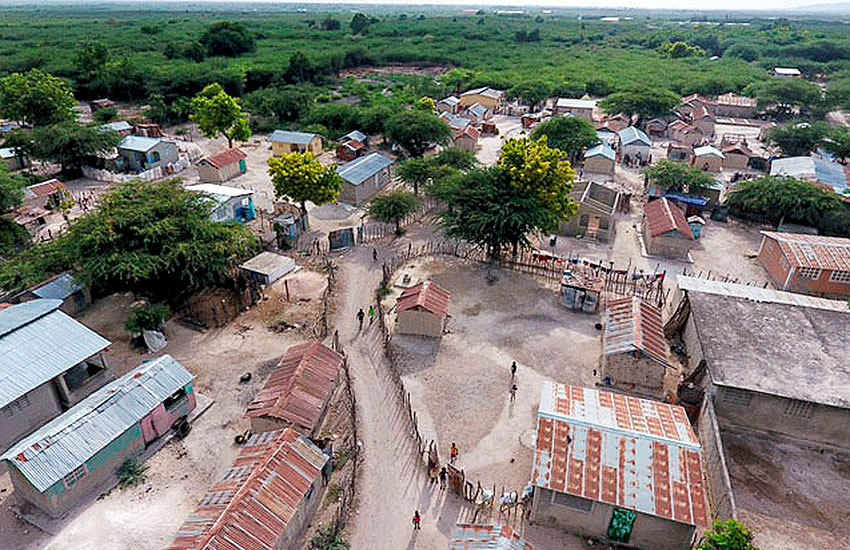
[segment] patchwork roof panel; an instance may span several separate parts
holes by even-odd
[[[669,349],[664,335],[661,310],[637,297],[626,297],[609,301],[605,311],[604,348],[603,352],[606,356],[637,351],[660,363],[667,364]]]
[[[486,525],[464,524],[457,524],[449,544],[449,550],[534,550],[535,547],[523,539],[520,534],[507,525],[495,524]]]
[[[414,286],[404,290],[398,300],[397,307],[398,312],[416,309],[423,309],[443,318],[447,315],[449,306],[451,302],[451,294],[446,290],[431,281],[425,281]]]
[[[709,527],[709,514],[700,445],[682,407],[610,392],[559,384],[547,381],[543,385],[538,413],[536,447],[531,480],[536,486],[685,524]]]

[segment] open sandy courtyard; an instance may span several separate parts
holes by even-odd
[[[429,278],[452,293],[448,333],[440,341],[395,334],[392,340],[406,387],[410,392],[423,438],[438,442],[441,461],[446,460],[450,443],[455,442],[460,450],[457,465],[464,470],[468,480],[520,492],[530,479],[533,454],[532,450],[541,383],[546,379],[579,385],[592,385],[600,353],[600,334],[595,327],[599,316],[572,313],[559,305],[554,284],[506,270],[499,270],[494,284],[487,284],[487,268],[451,259],[413,261],[398,272],[400,278],[409,273],[412,283]],[[515,403],[510,401],[511,361],[518,363],[515,383],[518,387]]]

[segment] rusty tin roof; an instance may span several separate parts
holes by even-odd
[[[533,546],[525,540],[509,526],[499,524],[491,525],[457,524],[449,544],[449,550],[535,550]]]
[[[399,312],[420,308],[442,317],[446,317],[451,301],[451,294],[446,290],[442,288],[432,281],[425,281],[414,286],[404,290],[398,300],[397,307]]]
[[[664,336],[661,310],[637,297],[625,297],[609,301],[605,312],[604,349],[604,354],[608,355],[639,351],[652,359],[664,364],[668,363],[668,346]]]
[[[537,423],[536,448],[531,480],[536,486],[686,524],[708,527],[709,520],[700,444],[689,423],[683,407],[600,390],[559,384],[548,381],[543,384]]]
[[[850,239],[846,238],[762,231],[762,235],[777,242],[783,254],[793,266],[799,267],[843,271],[850,271]]]
[[[690,240],[695,239],[682,210],[663,197],[648,203],[644,209],[650,236],[655,237],[660,236],[677,230],[683,238]]]

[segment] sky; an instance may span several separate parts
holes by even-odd
[[[306,0],[290,2],[275,0],[195,0],[201,2],[226,3],[239,2],[280,3],[349,4],[395,4],[412,6],[419,5],[446,5],[520,6],[586,7],[601,8],[673,9],[696,10],[761,10],[774,11],[821,3],[835,2],[839,0],[699,0],[690,2],[679,0],[428,0],[424,1],[412,0],[405,2],[398,0],[350,0],[341,2],[337,0]],[[115,4],[128,2],[137,3],[139,0],[115,0]],[[157,2],[184,2],[187,0],[153,0]],[[62,3],[85,3],[80,0],[69,0]],[[92,0],[99,2],[103,0]]]

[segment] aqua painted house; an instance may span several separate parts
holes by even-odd
[[[57,518],[117,484],[117,470],[127,458],[137,458],[186,418],[197,405],[192,383],[194,376],[168,354],[143,364],[127,374],[96,391],[60,416],[19,442],[1,457],[7,464],[17,501],[34,505],[49,516]]]

